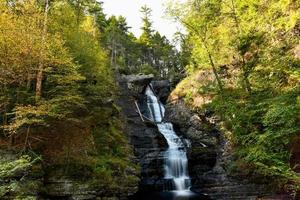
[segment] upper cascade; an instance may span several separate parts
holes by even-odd
[[[162,122],[165,112],[165,110],[164,105],[160,102],[155,94],[154,93],[151,85],[152,84],[148,85],[146,89],[145,94],[147,97],[147,103],[149,114],[149,118],[154,122],[158,123]]]

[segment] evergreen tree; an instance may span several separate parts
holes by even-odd
[[[150,47],[151,45],[151,41],[153,33],[152,23],[150,17],[151,19],[151,15],[152,11],[151,8],[147,7],[147,5],[143,5],[145,6],[142,6],[140,11],[142,14],[142,22],[143,24],[141,28],[142,32],[141,36],[140,37],[140,42],[145,45]]]

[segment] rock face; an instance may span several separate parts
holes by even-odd
[[[143,92],[145,86],[149,84],[150,84],[154,77],[155,76],[151,75],[138,74],[136,75],[123,75],[120,77],[118,77],[119,83],[121,80],[123,88],[121,89],[127,89],[126,92],[127,95],[135,98],[138,99]]]
[[[170,82],[167,80],[160,80],[158,81],[152,81],[151,83],[155,93],[159,98],[161,102],[165,104],[168,98],[171,91]]]
[[[246,177],[230,176],[226,169],[232,158],[230,152],[230,144],[225,139],[217,128],[217,124],[216,123],[218,120],[211,117],[209,112],[205,112],[201,115],[194,113],[187,107],[183,101],[179,100],[167,106],[166,113],[166,120],[171,121],[177,129],[177,132],[190,141],[191,145],[188,151],[189,167],[189,172],[192,179],[192,190],[196,192],[207,193],[212,199],[219,200],[252,200],[260,198],[262,199],[279,200],[287,200],[291,198],[285,196],[274,196],[271,191],[268,190],[266,184],[251,183]]]
[[[119,185],[113,188],[109,188],[108,186],[103,183],[95,181],[92,177],[88,177],[85,175],[76,172],[72,175],[67,173],[65,167],[61,166],[55,166],[47,169],[47,173],[44,179],[44,184],[43,188],[40,192],[40,200],[58,200],[56,199],[64,200],[125,200],[129,196],[133,194],[137,191],[137,186],[129,183],[125,186]],[[82,172],[87,169],[81,168]]]
[[[46,199],[50,199],[61,198],[68,199],[70,198],[78,200],[96,199],[97,195],[97,191],[91,187],[91,185],[86,182],[75,181],[74,179],[70,179],[70,177],[51,177],[51,179],[47,180],[45,190],[47,194],[43,197]]]
[[[139,82],[134,81],[130,81],[133,80],[124,76],[119,78],[118,82],[120,87],[120,96],[118,104],[123,110],[124,118],[127,123],[125,124],[127,133],[134,150],[134,153],[136,157],[136,162],[140,164],[141,168],[141,174],[140,191],[143,191],[160,189],[163,187],[163,183],[161,179],[163,176],[163,154],[166,148],[167,148],[167,144],[164,138],[158,131],[157,127],[151,123],[147,123],[143,122],[139,114],[136,104],[139,105],[139,108],[142,113],[146,110],[145,103],[145,97],[143,94],[145,87],[150,83],[148,77],[143,76],[134,78]]]

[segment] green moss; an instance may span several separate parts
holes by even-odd
[[[17,159],[12,159],[1,162],[0,167],[0,172],[1,179],[5,180],[4,184],[0,185],[0,198],[9,199],[36,199],[34,194],[39,190],[41,186],[41,182],[38,178],[42,176],[42,172],[38,172],[41,168],[40,163],[36,162],[40,159],[35,157],[35,159],[28,155],[24,155]]]
[[[18,173],[23,173],[21,172],[27,169],[31,166],[31,158],[28,156],[26,155],[16,160],[3,162],[4,163],[0,163],[0,179],[5,179],[14,176]]]
[[[15,200],[37,200],[37,197],[31,196],[17,196],[17,197],[13,199]]]

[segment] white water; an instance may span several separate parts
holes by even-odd
[[[147,104],[149,112],[149,116],[152,121],[159,123],[162,121],[164,115],[165,109],[163,105],[157,98],[150,87],[149,85],[146,89],[145,94],[147,97]]]
[[[145,93],[147,97],[147,103],[149,111],[149,118],[157,123],[158,128],[160,132],[166,139],[169,147],[165,153],[165,162],[164,166],[165,172],[165,179],[171,179],[174,181],[175,189],[178,191],[184,191],[189,189],[190,185],[189,177],[188,172],[188,162],[184,145],[180,138],[176,134],[171,123],[162,122],[164,115],[165,109],[163,105],[159,101],[152,90],[150,86],[148,86]]]

